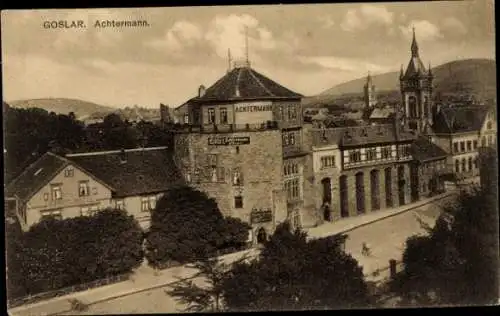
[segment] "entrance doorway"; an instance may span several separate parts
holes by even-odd
[[[418,168],[416,165],[412,164],[410,168],[410,186],[412,202],[418,201],[419,197],[419,188],[420,186],[418,174]]]
[[[332,202],[332,196],[331,191],[332,193],[331,187],[332,189],[331,183],[331,179],[329,178],[324,178],[321,182],[323,191],[322,200],[323,204],[328,203],[330,206]]]
[[[386,203],[386,207],[388,208],[393,207],[392,192],[392,170],[390,167],[385,169],[385,191],[386,195],[385,197]]]
[[[364,180],[364,176],[362,172],[360,172],[355,175],[356,187],[356,199],[357,213],[360,214],[365,213],[365,199]]]
[[[261,227],[258,231],[257,234],[257,242],[258,244],[262,244],[266,242],[267,240],[267,234],[264,228]]]
[[[325,221],[330,221],[332,220],[331,215],[331,209],[329,204],[324,204],[323,207],[323,217]]]
[[[397,174],[398,172],[398,191],[399,201],[399,205],[405,205],[405,188],[406,182],[404,178],[404,166],[399,166],[398,169]]]
[[[341,216],[342,218],[349,217],[348,204],[348,183],[347,176],[344,175],[340,177],[339,184],[340,203],[341,209]]]
[[[371,198],[372,210],[379,210],[380,208],[380,200],[379,179],[379,170],[372,170],[370,173],[370,180],[371,194]]]

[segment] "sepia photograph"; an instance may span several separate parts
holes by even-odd
[[[500,304],[495,7],[493,0],[346,3],[11,10],[1,11],[5,257],[8,315],[27,316],[338,310],[409,309],[428,307],[491,306]]]

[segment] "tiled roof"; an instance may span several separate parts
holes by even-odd
[[[437,115],[433,125],[433,131],[436,133],[457,133],[477,131],[480,130],[489,110],[482,107],[453,107],[451,108],[442,108]]]
[[[386,125],[346,127],[317,130],[312,131],[312,144],[317,147],[335,144],[338,144],[342,146],[356,146],[383,143],[390,143],[413,140],[415,137],[412,133],[401,130],[397,136],[391,123]]]
[[[220,79],[214,84],[206,90],[204,95],[195,99],[200,101],[217,100],[258,99],[278,98],[279,99],[301,98],[303,96],[284,87],[249,67],[236,67]]]
[[[175,165],[170,152],[164,147],[152,148],[125,150],[124,155],[127,159],[122,163],[122,153],[118,151],[70,155],[65,156],[68,160],[73,161],[78,165],[114,189],[114,194],[119,197],[155,193],[164,191],[176,185],[183,183],[182,175]]]
[[[31,198],[35,194],[65,167],[68,163],[68,161],[61,157],[49,152],[47,152],[32,164],[25,169],[20,175],[7,185],[6,190],[6,195],[10,197],[17,196],[20,200],[25,202]]]
[[[389,107],[386,107],[382,108],[374,108],[369,117],[371,119],[390,119],[394,113],[394,108]]]
[[[425,137],[418,137],[412,144],[410,151],[413,158],[421,162],[426,161],[440,159],[444,158],[448,155],[442,148],[431,142]]]

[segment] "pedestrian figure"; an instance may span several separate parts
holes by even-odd
[[[370,248],[368,244],[364,242],[362,244],[362,255],[366,256],[370,256],[371,254]]]

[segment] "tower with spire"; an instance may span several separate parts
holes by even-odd
[[[424,65],[419,54],[419,47],[416,39],[415,28],[413,28],[413,37],[411,45],[411,58],[405,71],[401,66],[400,81],[400,88],[402,99],[402,109],[404,125],[413,130],[419,133],[424,133],[433,123],[433,117],[432,86],[433,76],[430,64],[428,70]]]
[[[375,85],[373,84],[371,74],[368,72],[367,78],[364,87],[364,94],[365,108],[371,108],[377,104],[376,91]]]

